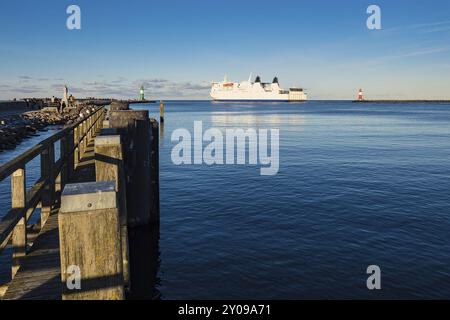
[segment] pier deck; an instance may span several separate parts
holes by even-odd
[[[52,210],[51,215],[33,243],[28,254],[21,261],[21,265],[15,277],[9,285],[3,298],[5,300],[60,300],[62,296],[61,289],[60,247],[59,242],[58,217],[59,210],[57,207]],[[94,143],[93,137],[89,142],[83,156],[74,173],[73,178],[69,180],[69,183],[77,183],[95,180]]]
[[[0,167],[0,182],[9,178],[11,186],[11,208],[0,220],[0,255],[5,251],[9,256],[5,261],[11,268],[10,278],[3,277],[0,286],[0,300],[101,300],[150,299],[159,296],[154,291],[158,261],[159,214],[159,123],[154,119],[150,119],[147,110],[133,110],[125,103],[114,102],[109,109],[93,106],[87,114],[80,114],[80,120],[66,127]],[[40,156],[40,179],[32,186],[27,185],[27,163]],[[77,275],[75,282],[81,285],[73,287],[68,285],[75,271]],[[35,212],[41,216],[37,224],[31,219]],[[59,146],[59,159],[55,158],[55,149]]]

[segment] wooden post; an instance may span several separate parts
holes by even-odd
[[[62,172],[59,172],[57,176],[56,175],[55,184],[55,188],[54,192],[55,196],[55,201],[57,201],[57,194],[62,192]]]
[[[27,238],[26,231],[26,215],[24,215],[20,220],[13,230],[12,241],[12,247],[13,251],[12,256],[13,261],[12,266],[12,278],[14,278],[20,266],[20,259],[26,255]],[[12,204],[12,208],[20,209],[25,208],[26,202],[26,183],[25,166],[15,171],[11,177],[11,186]]]
[[[110,111],[110,127],[118,129],[123,139],[124,147],[124,155],[125,169],[127,173],[127,204],[128,226],[131,227],[150,224],[151,208],[149,198],[151,198],[151,170],[150,166],[151,158],[151,137],[149,116],[147,110],[127,110],[123,111]]]
[[[87,138],[88,132],[88,123],[86,118],[83,122],[83,130],[84,134],[83,143],[83,157],[87,149],[88,143],[88,136]]]
[[[52,142],[47,149],[42,152],[41,157],[41,172],[42,178],[48,179],[44,189],[42,196],[41,223],[41,227],[43,227],[51,213],[53,202],[55,190],[55,181],[53,175],[54,166],[55,160],[54,149],[54,145]]]
[[[59,229],[61,264],[61,271],[63,300],[124,300],[123,268],[119,214],[119,210],[114,182],[95,182],[93,183],[69,184],[64,189],[59,217]]]
[[[160,126],[160,131],[159,138],[161,146],[165,145],[164,144],[164,122],[160,122],[159,128]]]
[[[87,144],[87,146],[91,138],[92,130],[91,126],[92,124],[92,116],[89,112],[88,117],[86,121],[87,121],[87,139],[86,137]]]
[[[67,175],[66,180],[64,183],[65,185],[73,175],[74,167],[74,155],[71,153],[74,152],[74,130],[70,130],[66,138],[66,148],[67,146],[66,153],[66,158],[67,164],[66,171]]]
[[[164,102],[162,101],[160,101],[160,122],[163,123],[164,121]]]
[[[159,172],[159,123],[154,119],[150,119],[151,133],[151,175],[151,199],[150,197],[151,212],[150,223],[159,223],[160,219],[160,199]]]
[[[74,157],[73,162],[74,160],[74,164],[73,168],[76,169],[80,160],[81,156],[80,149],[79,141],[80,129],[79,125],[74,128],[74,140],[73,138],[74,143],[74,147],[76,146],[75,150],[74,151]]]
[[[80,123],[79,128],[79,138],[78,136],[79,142],[79,148],[80,160],[83,156],[84,152],[84,138],[83,138],[85,126],[84,125],[84,121]]]
[[[79,134],[78,138],[79,142],[80,161],[83,155],[83,139],[82,139],[84,131],[84,125],[83,127],[84,122],[81,122],[79,125]]]
[[[82,144],[83,148],[82,149],[82,157],[83,157],[86,151],[87,147],[86,139],[87,131],[87,120],[85,119],[82,123],[82,129],[83,127],[82,134],[83,132]]]
[[[60,158],[62,162],[61,165],[61,170],[58,174],[56,178],[55,184],[55,188],[56,202],[59,203],[60,197],[64,186],[67,181],[67,152],[68,154],[67,136],[65,136],[60,139]]]
[[[117,101],[113,101],[110,105],[110,111],[116,111],[125,110],[129,110],[129,105],[130,104]]]
[[[125,184],[125,176],[123,170],[123,153],[120,135],[107,135],[103,136],[97,136],[95,139],[95,161],[96,181],[114,181],[118,196],[119,206],[119,212],[121,231],[122,251],[123,265],[124,285],[128,288],[130,284],[129,269],[129,254],[127,220],[126,195]]]
[[[105,121],[108,121],[104,119],[106,119],[105,109],[102,109],[101,111],[101,115],[100,115],[98,120],[97,123],[97,130],[98,130],[102,129]],[[108,125],[109,127],[109,122]]]
[[[102,110],[98,112],[98,118],[96,127],[97,131],[103,128],[103,125],[106,117],[105,116],[105,109],[103,108]]]
[[[61,189],[60,189],[62,192],[63,186],[67,181],[68,179],[68,155],[69,153],[68,136],[65,136],[61,138],[60,143],[60,158],[63,162],[61,170]]]

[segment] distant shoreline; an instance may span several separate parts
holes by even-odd
[[[357,103],[450,103],[450,100],[389,100],[381,99],[379,100],[362,100],[364,101],[355,100],[352,102]]]
[[[436,103],[449,104],[450,100],[442,100],[420,99],[375,99],[359,101],[360,100],[342,99],[312,99],[303,102],[342,102],[365,103],[392,103],[396,104],[409,103]],[[32,110],[37,108],[27,108],[27,103],[23,100],[19,100],[15,101],[11,100],[0,100],[0,112],[3,113],[11,113],[11,112],[19,114],[23,112]],[[119,100],[117,101],[126,101],[130,104],[154,104],[161,100],[168,102],[206,102],[227,103],[227,101],[216,101],[209,99],[156,99],[143,101],[135,100]],[[100,99],[97,101],[102,101],[106,100],[111,101],[116,99]],[[93,102],[92,99],[77,99],[81,101],[86,100]],[[253,102],[252,100],[247,102]]]

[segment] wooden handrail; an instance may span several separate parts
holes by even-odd
[[[2,219],[0,223],[0,243],[2,243],[0,246],[0,250],[5,248],[7,243],[3,243],[9,236],[12,231],[14,227],[22,217],[24,217],[28,210],[36,208],[40,200],[41,195],[45,185],[46,181],[41,179],[27,192],[26,197],[26,203],[24,208],[20,208],[18,209],[14,208],[9,211]],[[30,218],[29,216],[27,220]]]
[[[13,256],[17,257],[13,267],[13,276],[24,250],[23,245],[24,240],[26,245],[26,223],[31,217],[38,205],[42,202],[41,227],[45,222],[44,211],[47,216],[51,207],[56,203],[55,194],[55,184],[62,184],[66,183],[67,175],[74,170],[75,161],[70,160],[80,156],[82,145],[95,134],[95,132],[100,126],[105,114],[105,107],[97,107],[93,113],[64,128],[0,167],[0,182],[9,177],[18,173],[26,174],[24,169],[26,164],[35,158],[41,155],[41,178],[25,193],[25,199],[18,203],[21,205],[14,205],[0,221],[0,255],[12,237],[13,245]],[[59,160],[55,162],[54,155],[54,144],[61,140],[61,155]],[[22,191],[13,185],[11,197],[16,200],[24,196],[16,193]],[[20,241],[20,251],[18,244],[13,241]]]
[[[89,118],[97,114],[100,111],[105,109],[101,107],[96,109],[96,110],[93,114],[83,118],[78,121],[74,124],[68,126],[59,131],[53,135],[45,139],[35,146],[29,149],[20,155],[1,166],[0,167],[0,182],[11,175],[19,167],[29,162],[39,155],[45,150],[47,149],[49,145],[58,141],[74,130],[74,128],[79,126],[83,123]],[[85,137],[85,134],[80,140]]]

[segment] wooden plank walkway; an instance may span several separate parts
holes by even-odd
[[[58,218],[58,208],[55,208],[29,250],[27,256],[22,259],[20,267],[15,277],[11,282],[6,291],[3,300],[61,300],[61,294],[60,252],[59,241]],[[95,181],[94,139],[92,139],[89,143],[83,157],[74,173],[74,179],[70,179],[70,183],[78,183],[91,181]]]

